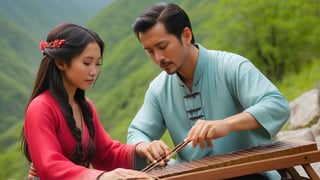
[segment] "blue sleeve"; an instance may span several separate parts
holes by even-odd
[[[247,112],[254,116],[257,120],[263,127],[263,129],[257,130],[253,130],[254,135],[263,139],[268,140],[273,139],[278,132],[285,123],[289,117],[290,113],[290,108],[288,103],[285,98],[268,78],[266,78],[249,60],[240,61],[240,66],[237,67],[233,74],[235,83],[231,83],[234,87],[234,92],[242,106],[244,107],[244,112]]]
[[[134,118],[130,125],[128,130],[127,143],[130,144],[135,144],[141,142],[149,142],[153,140],[157,140],[161,138],[164,133],[166,129],[165,123],[164,122],[163,117],[159,103],[157,99],[158,96],[154,93],[158,93],[156,86],[155,86],[151,84],[148,89],[145,96],[144,102],[142,106]]]

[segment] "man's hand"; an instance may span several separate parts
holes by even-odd
[[[220,120],[210,121],[202,120],[198,120],[194,126],[191,129],[188,134],[188,138],[192,139],[192,144],[194,148],[197,144],[199,144],[201,149],[204,149],[205,145],[205,141],[207,143],[209,147],[213,147],[212,141],[210,140],[219,138],[225,136],[230,133],[231,130],[229,125],[228,125],[227,121]]]
[[[227,135],[233,131],[250,130],[263,127],[259,124],[259,123],[251,114],[244,112],[231,116],[224,119],[218,120],[203,120],[199,119],[196,123],[190,130],[188,134],[188,138],[192,140],[192,144],[194,148],[198,143],[202,149],[206,148],[205,147],[205,142],[207,143],[209,147],[213,147],[212,140],[215,139],[223,137]]]
[[[169,154],[170,150],[170,148],[161,140],[156,140],[149,143],[143,142],[139,143],[136,147],[136,153],[141,157],[145,157],[151,162],[155,162],[161,156],[165,154]],[[163,166],[170,160],[171,156],[172,155],[168,155],[160,162],[160,166]]]

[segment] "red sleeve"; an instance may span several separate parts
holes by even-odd
[[[96,148],[96,158],[95,158],[93,163],[92,164],[94,168],[109,171],[118,168],[134,169],[134,159],[135,147],[132,145],[122,144],[121,142],[113,140],[108,134],[103,127],[98,118],[97,112],[96,111],[92,103],[89,101],[93,111],[93,116],[95,127],[95,136],[94,141]]]
[[[103,172],[98,170],[85,168],[85,167],[77,165],[71,162],[64,154],[58,138],[58,131],[64,131],[64,127],[60,127],[61,121],[61,117],[64,121],[64,119],[60,110],[53,100],[48,100],[48,96],[44,98],[37,98],[32,101],[29,105],[26,112],[24,131],[33,163],[37,171],[38,175],[40,179],[51,180],[61,179],[68,180],[81,179],[92,180],[98,178],[96,177]],[[74,141],[72,138],[70,141]]]

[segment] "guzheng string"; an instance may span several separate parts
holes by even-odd
[[[161,156],[155,161],[151,163],[143,169],[140,171],[144,172],[148,172],[159,165],[162,160],[167,156],[171,155],[176,152],[183,148],[184,147],[190,142],[191,142],[191,139],[185,139],[184,141],[180,143],[171,150],[170,151],[168,154],[164,154]]]
[[[291,141],[276,141],[269,144],[251,147],[244,149],[228,153],[205,157],[204,158],[187,162],[178,163],[171,166],[167,166],[163,168],[159,168],[151,169],[153,170],[147,173],[150,175],[155,176],[159,179],[180,175],[187,174],[193,172],[200,172],[206,170],[217,170],[222,167],[226,167],[234,165],[244,164],[250,162],[258,161],[267,159],[280,157],[295,154],[311,151],[317,150],[316,143],[312,142],[298,141],[297,140]],[[220,170],[223,171],[223,168]]]

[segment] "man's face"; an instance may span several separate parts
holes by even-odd
[[[164,25],[161,23],[157,23],[150,29],[144,33],[140,32],[139,34],[139,38],[143,47],[146,51],[148,55],[153,61],[155,63],[161,68],[169,74],[175,74],[183,64],[186,58],[187,52],[187,48],[184,42],[179,40],[176,36],[167,32]]]

